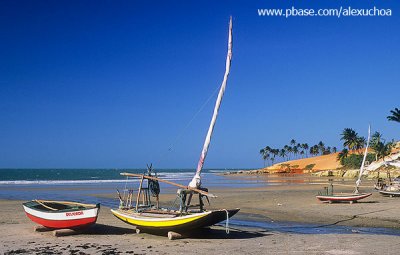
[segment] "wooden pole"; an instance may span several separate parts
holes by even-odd
[[[37,232],[45,232],[54,230],[55,229],[48,228],[41,225],[37,225],[35,226],[34,227],[34,231]]]
[[[119,174],[125,176],[137,177],[147,179],[154,180],[166,183],[183,189],[187,189],[201,194],[209,197],[216,198],[217,196],[213,194],[209,193],[199,189],[186,186],[176,183],[158,178],[156,177],[143,175],[141,174],[128,173],[124,172]]]
[[[43,202],[39,200],[34,200],[41,205],[46,208],[54,211],[58,211],[58,209],[48,206],[43,203],[44,201]]]
[[[69,229],[57,229],[59,230],[54,230],[53,232],[53,236],[58,237],[62,236],[75,235],[81,233],[81,231]]]
[[[142,187],[143,179],[144,179],[144,175],[141,175],[141,178],[139,187],[136,201],[136,212],[138,209],[139,201]]]
[[[174,240],[182,238],[182,235],[178,233],[171,231],[169,231],[167,235],[168,235],[168,239],[170,240]]]

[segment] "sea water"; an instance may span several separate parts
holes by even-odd
[[[69,200],[90,203],[101,203],[107,206],[117,206],[118,200],[116,198],[107,198],[106,194],[116,194],[117,189],[122,191],[128,188],[137,187],[138,178],[128,178],[119,174],[122,172],[127,172],[139,174],[147,173],[145,169],[0,169],[0,199],[29,200],[36,199],[59,200]],[[227,178],[223,173],[229,170],[209,169],[204,169],[202,173],[202,180],[203,186],[210,188],[241,187],[257,186],[259,183],[249,180]],[[157,177],[184,185],[187,185],[195,173],[195,169],[162,169],[157,171]],[[168,192],[176,192],[176,189],[164,183],[160,183],[161,188],[163,193]]]

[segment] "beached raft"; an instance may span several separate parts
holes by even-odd
[[[86,227],[95,223],[97,219],[100,207],[100,204],[84,204],[76,202],[33,200],[28,202],[23,203],[23,207],[28,217],[34,222],[51,229],[77,229]]]

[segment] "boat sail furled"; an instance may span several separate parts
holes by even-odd
[[[361,183],[361,179],[364,169],[366,159],[368,152],[369,142],[370,144],[371,128],[369,124],[368,133],[368,137],[366,146],[364,154],[362,163],[360,169],[357,181],[356,182],[356,186],[355,193],[356,193],[360,192],[358,190],[359,186]]]
[[[211,140],[212,135],[218,114],[227,83],[227,80],[229,75],[231,63],[232,55],[232,18],[230,18],[229,26],[228,45],[228,49],[226,61],[226,68],[224,76],[215,105],[213,114],[207,134],[204,143],[203,147],[197,167],[196,172],[192,180],[189,184],[189,187],[194,188],[199,188],[201,185],[201,176],[200,176],[208,150]]]

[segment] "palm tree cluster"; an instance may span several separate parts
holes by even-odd
[[[331,146],[326,147],[324,143],[321,141],[317,144],[310,147],[308,143],[297,143],[295,139],[292,139],[288,145],[284,145],[283,148],[272,148],[269,146],[262,148],[259,152],[261,156],[264,161],[264,168],[269,160],[272,166],[277,158],[282,161],[286,161],[291,160],[291,158],[295,159],[307,157],[310,155],[314,156],[317,155],[323,155],[333,153],[337,151],[336,147],[329,147]]]
[[[360,137],[356,131],[350,128],[345,128],[341,135],[341,139],[345,148],[338,154],[337,160],[341,161],[350,155],[349,150],[358,151],[359,154],[362,154],[362,150],[360,150],[366,146],[366,140],[364,137]],[[394,147],[394,142],[387,142],[382,138],[382,134],[376,131],[371,137],[370,148],[375,152],[376,160],[380,159],[384,159],[386,156],[390,155],[393,145]]]
[[[341,134],[341,138],[339,139],[343,141],[343,143],[344,149],[338,154],[337,159],[342,163],[344,158],[348,157],[349,153],[350,150],[357,151],[357,149],[360,153],[360,149],[364,148],[366,144],[366,139],[363,137],[359,136],[357,132],[354,130],[350,128],[345,128]]]
[[[376,160],[383,159],[383,161],[387,155],[388,157],[391,153],[392,149],[393,148],[395,144],[394,141],[392,141],[386,142],[385,139],[382,138],[382,134],[378,132],[376,132],[372,135],[371,140],[371,149],[375,152]]]

